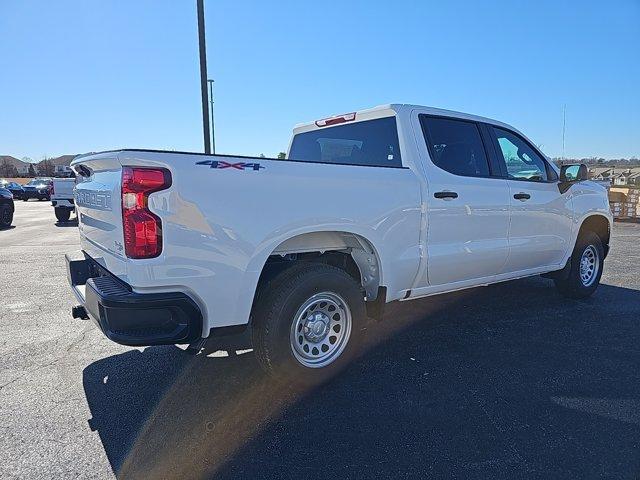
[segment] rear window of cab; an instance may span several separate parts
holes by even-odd
[[[298,134],[294,136],[288,157],[290,160],[364,166],[393,167],[402,167],[402,163],[398,138],[396,118],[392,116],[383,118],[344,124]]]

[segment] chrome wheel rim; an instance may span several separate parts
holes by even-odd
[[[598,273],[599,267],[599,259],[597,250],[593,245],[589,245],[583,252],[580,262],[580,278],[583,286],[588,287],[594,283]]]
[[[332,292],[323,292],[314,295],[305,301],[297,311],[292,323],[290,335],[290,345],[295,358],[303,365],[310,368],[319,368],[327,366],[338,358],[344,350],[350,337],[352,325],[352,317],[349,307],[342,297]]]

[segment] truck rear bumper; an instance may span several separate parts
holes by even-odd
[[[71,210],[75,208],[74,202],[73,200],[65,199],[58,199],[52,198],[52,206],[58,208],[64,208],[69,209]]]
[[[202,333],[202,315],[196,303],[184,293],[174,292],[141,294],[132,291],[130,286],[113,276],[82,251],[71,255],[66,255],[67,273],[69,282],[79,302],[105,335],[116,343],[132,346],[141,346],[191,343],[200,338]]]

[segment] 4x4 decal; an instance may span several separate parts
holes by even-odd
[[[212,168],[219,169],[224,169],[228,168],[240,170],[251,169],[255,171],[267,168],[257,163],[235,162],[235,163],[223,161],[218,161],[206,160],[202,161],[196,162],[196,165],[208,165]]]

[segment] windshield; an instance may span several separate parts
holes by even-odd
[[[50,182],[48,180],[38,179],[32,179],[27,185],[33,186],[37,186],[44,185],[48,184]]]

